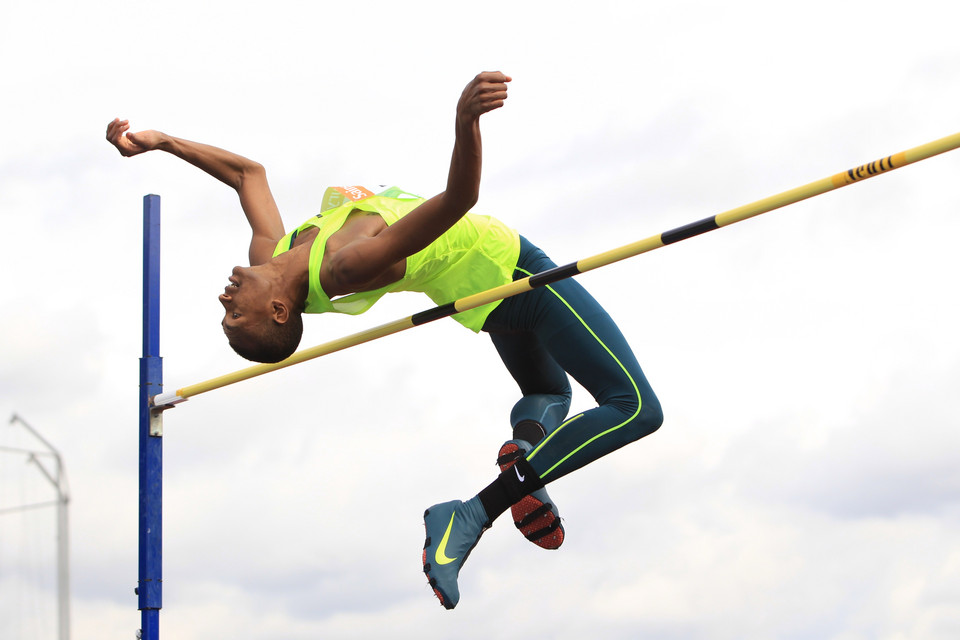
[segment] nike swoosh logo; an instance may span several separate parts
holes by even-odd
[[[517,476],[520,482],[524,482],[525,480],[525,475],[521,475],[519,471],[516,466],[515,464],[513,468],[514,468]]]
[[[456,511],[451,516],[450,521],[443,536],[435,554],[435,559],[438,565],[445,565],[455,561],[458,558],[450,558],[445,555],[446,547],[451,533]]]

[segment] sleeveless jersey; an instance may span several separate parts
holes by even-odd
[[[275,256],[289,250],[298,233],[315,226],[319,231],[310,250],[308,290],[305,313],[335,312],[356,315],[367,311],[386,293],[397,291],[415,291],[424,293],[435,303],[440,305],[511,282],[519,256],[519,234],[495,218],[469,213],[425,249],[407,258],[405,275],[398,281],[374,290],[354,293],[332,299],[324,292],[320,283],[320,268],[328,238],[343,226],[350,214],[357,210],[377,213],[390,226],[425,201],[394,187],[376,195],[366,196],[366,190],[360,200],[345,202],[310,219],[280,240],[274,252]],[[498,306],[496,302],[453,315],[454,319],[475,332],[480,331],[486,318]]]

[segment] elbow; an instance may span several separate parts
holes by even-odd
[[[463,203],[463,207],[464,211],[469,211],[474,208],[477,203],[479,199],[479,189],[474,189],[466,196]]]
[[[249,181],[266,180],[266,170],[264,166],[258,162],[244,158],[237,170],[234,184],[237,191],[241,190],[245,183]]]
[[[470,211],[477,203],[479,199],[479,188],[472,188],[468,189],[461,189],[444,192],[444,207],[457,212],[462,215]]]

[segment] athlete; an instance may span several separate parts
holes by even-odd
[[[454,147],[445,191],[427,200],[393,188],[376,194],[357,188],[339,189],[344,203],[328,209],[287,234],[262,165],[225,150],[152,131],[130,132],[128,121],[116,119],[107,126],[107,139],[126,157],[157,149],[176,155],[235,189],[252,232],[248,267],[235,267],[219,299],[225,310],[222,327],[232,347],[243,357],[262,362],[278,362],[296,351],[302,332],[301,313],[363,313],[388,291],[421,291],[441,305],[557,266],[540,249],[495,218],[468,212],[478,200],[481,171],[480,116],[503,106],[511,78],[499,72],[483,72],[468,83],[457,104]],[[474,546],[494,520],[508,510],[523,535],[544,549],[558,549],[566,535],[557,509],[544,485],[658,429],[663,419],[660,406],[627,342],[603,308],[574,280],[568,279],[452,316],[470,330],[487,332],[523,395],[511,411],[512,438],[501,446],[497,459],[500,475],[470,500],[440,503],[424,511],[426,538],[421,560],[428,582],[444,607],[452,610],[459,600],[458,574]],[[571,395],[568,373],[590,392],[599,406],[568,418]]]

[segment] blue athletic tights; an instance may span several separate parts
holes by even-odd
[[[518,384],[523,396],[512,409],[511,424],[515,426],[523,420],[534,420],[544,426],[547,435],[527,454],[527,459],[544,483],[548,483],[656,430],[662,423],[661,407],[623,335],[607,313],[585,289],[571,278],[505,299],[487,318],[483,330],[489,333],[505,365]],[[521,250],[514,281],[557,266],[539,249],[521,236]],[[588,390],[597,402],[597,407],[566,419],[572,397],[567,373]]]

